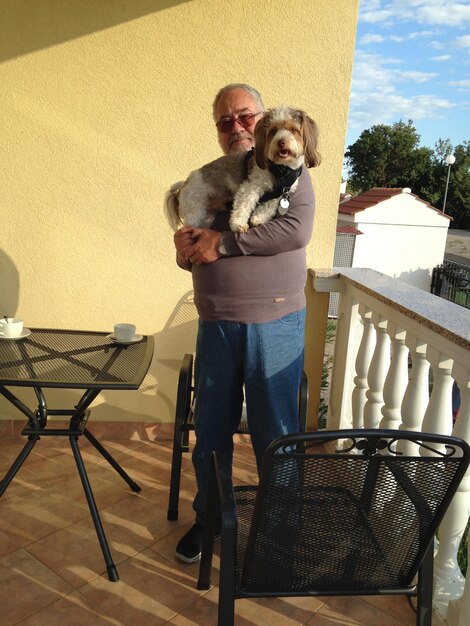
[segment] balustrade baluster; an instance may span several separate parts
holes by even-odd
[[[354,388],[352,394],[352,408],[353,428],[364,428],[364,408],[366,401],[366,394],[368,387],[367,376],[373,352],[375,341],[375,335],[374,326],[372,320],[372,311],[368,310],[364,305],[359,305],[359,313],[363,328],[363,332],[355,364],[356,375],[354,378]]]
[[[453,379],[451,375],[453,360],[446,355],[444,355],[436,348],[428,346],[427,353],[427,358],[431,365],[433,377],[432,391],[429,402],[423,420],[422,431],[450,435],[452,431],[452,391]]]
[[[388,325],[388,331],[391,342],[391,361],[385,381],[383,389],[383,395],[384,405],[382,408],[382,413],[383,417],[380,423],[380,428],[393,429],[398,429],[401,424],[401,407],[408,380],[408,349],[405,345],[406,332],[395,324],[390,322]]]
[[[373,355],[371,360],[367,378],[367,382],[368,388],[366,392],[366,402],[364,406],[364,428],[378,428],[382,415],[381,410],[384,404],[383,393],[383,388],[387,372],[390,365],[390,340],[387,331],[387,320],[381,316],[377,312],[373,312],[371,319],[376,331],[376,343]]]
[[[412,367],[407,387],[405,391],[401,407],[401,416],[402,422],[400,429],[418,432],[422,430],[422,423],[426,409],[429,403],[429,371],[430,365],[426,357],[427,344],[408,332],[404,343],[408,348],[411,355]],[[400,442],[398,450],[405,455],[414,453],[413,444],[409,442]]]

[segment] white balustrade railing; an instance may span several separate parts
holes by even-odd
[[[340,292],[340,296],[330,388],[327,428],[392,428],[448,434],[452,433],[470,442],[470,310],[434,296],[401,281],[367,269],[336,268],[332,270],[311,270],[314,289],[320,292]],[[434,623],[452,626],[468,626],[470,622],[470,570],[465,582],[457,562],[457,552],[470,515],[470,473],[462,482],[439,530],[439,543],[435,559]],[[454,382],[458,385],[461,397],[460,410],[453,424],[452,393]]]

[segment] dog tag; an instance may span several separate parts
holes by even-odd
[[[286,214],[290,205],[290,202],[288,194],[285,194],[281,197],[278,210],[279,214],[284,215]]]

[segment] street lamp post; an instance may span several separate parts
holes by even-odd
[[[447,180],[446,183],[444,199],[443,206],[443,213],[445,213],[446,202],[448,189],[450,175],[450,171],[452,164],[454,164],[456,159],[454,155],[450,154],[445,159],[448,166]]]

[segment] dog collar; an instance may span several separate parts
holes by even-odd
[[[289,206],[289,191],[292,186],[300,176],[302,170],[302,166],[295,170],[292,169],[284,165],[280,165],[270,162],[269,171],[274,175],[276,182],[272,191],[268,192],[261,197],[258,204],[280,197],[281,197],[280,206],[280,213],[285,214]],[[281,211],[282,208],[285,211]]]
[[[297,168],[299,169],[294,170],[289,167],[285,165],[281,165],[270,162],[269,166],[269,170],[275,177],[280,187],[284,188],[289,187],[289,188],[293,185],[300,175],[302,167]]]

